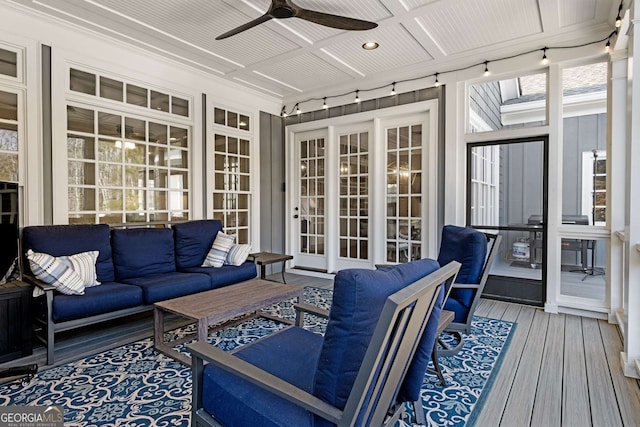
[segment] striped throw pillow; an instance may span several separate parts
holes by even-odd
[[[251,249],[251,245],[245,244],[238,244],[231,247],[228,253],[224,265],[230,265],[239,266],[243,264],[247,259],[250,253]]]
[[[222,267],[226,259],[228,253],[234,242],[235,236],[230,236],[221,231],[218,232],[210,250],[209,251],[201,267]]]
[[[81,278],[85,287],[90,287],[102,284],[97,280],[96,267],[95,265],[100,251],[89,251],[67,256],[62,256],[57,258],[75,271]]]
[[[55,257],[48,254],[34,252],[28,249],[27,256],[31,270],[36,277],[44,282],[53,286],[59,291],[64,294],[71,295],[83,295],[85,288],[81,277],[71,268]]]

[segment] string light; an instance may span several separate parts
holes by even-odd
[[[605,50],[609,51],[611,47],[611,38],[619,33],[616,28],[608,36],[598,40],[576,45],[557,46],[538,48],[508,56],[484,61],[455,69],[448,70],[443,73],[447,74],[467,70],[480,65],[485,65],[484,72],[484,76],[491,75],[488,66],[489,62],[494,62],[511,59],[531,54],[537,52],[542,52],[542,63],[546,65],[550,62],[547,56],[547,51],[563,49],[579,48],[598,43],[605,43]],[[439,80],[440,71],[434,73],[397,81],[384,85],[363,90],[366,92],[375,91],[390,87],[390,95],[396,95],[396,84],[420,80],[431,77],[435,77],[434,87],[438,87],[442,84]],[[326,102],[328,98],[338,98],[355,93],[354,103],[362,102],[359,96],[361,90],[359,89],[354,91],[317,98],[311,98],[297,102],[292,109],[298,114],[302,114],[299,105],[304,103],[323,100],[322,109],[328,108]],[[287,117],[286,106],[282,106],[281,117]],[[622,10],[622,1],[619,9]]]
[[[548,48],[546,46],[544,49],[543,47],[543,51],[542,64],[544,65],[548,65],[549,61],[547,57],[546,52]]]
[[[621,14],[623,5],[623,0],[621,0],[615,22],[615,27],[618,28],[621,26],[622,22]]]

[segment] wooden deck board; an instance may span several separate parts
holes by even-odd
[[[531,325],[525,344],[520,362],[513,381],[512,389],[519,391],[516,393],[511,393],[508,397],[501,421],[501,425],[506,427],[518,425],[526,425],[530,423],[533,407],[540,369],[546,334],[549,321],[549,315],[540,310],[536,310]]]
[[[599,321],[595,319],[582,318],[582,323],[584,340],[587,380],[592,420],[593,426],[614,425],[622,425],[622,422],[616,401],[615,394],[610,374],[607,369],[601,369],[607,366],[605,353],[598,323]]]
[[[564,354],[564,328],[565,316],[562,314],[550,315],[543,352],[541,366],[541,370],[536,391],[531,421],[531,426],[561,427],[562,419],[561,415],[562,389],[562,377],[554,367],[562,366]]]
[[[622,422],[624,426],[640,426],[640,381],[635,379],[629,378],[623,375],[620,359],[620,353],[623,349],[622,341],[615,325],[609,324],[605,322],[599,322],[600,331],[604,345],[608,369],[610,373]]]
[[[485,401],[484,406],[477,419],[476,426],[496,426],[500,424],[508,397],[511,392],[513,383],[529,333],[530,326],[532,322],[535,311],[532,307],[522,307],[518,311],[510,307],[505,313],[503,320],[512,321],[517,321],[518,324],[513,335],[507,352],[504,356],[501,366],[491,390]]]
[[[586,373],[586,366],[581,318],[573,315],[567,315],[565,325],[565,340],[564,361],[562,366],[553,368],[560,370],[563,376],[563,398],[562,403],[563,425],[570,426],[579,426],[584,427],[592,425],[591,420],[591,414]]]

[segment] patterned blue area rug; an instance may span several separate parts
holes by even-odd
[[[60,406],[64,408],[65,426],[189,426],[191,399],[191,370],[153,350],[153,339],[149,338],[54,368],[42,371],[26,386],[17,381],[0,386],[0,406],[17,405]],[[429,426],[462,426],[470,422],[478,412],[483,398],[487,393],[515,327],[512,323],[475,316],[471,335],[467,337],[464,348],[457,356],[439,358],[448,386],[442,388],[435,376],[426,373],[422,391],[423,405]],[[261,318],[250,320],[239,325],[219,331],[210,337],[212,343],[220,348],[228,350],[269,334],[284,326],[275,322]],[[326,308],[330,306],[332,294],[330,290],[307,287],[305,291],[305,302]],[[284,302],[268,309],[273,313],[292,319],[295,315],[291,302]],[[304,327],[319,332],[323,332],[324,322],[307,314]],[[413,426],[409,420],[400,420],[398,427]],[[172,332],[178,335],[190,332],[190,327]]]

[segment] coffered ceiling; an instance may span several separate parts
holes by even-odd
[[[619,4],[617,0],[295,0],[296,5],[309,9],[376,22],[379,27],[365,31],[344,31],[322,26],[296,18],[271,20],[224,40],[215,40],[216,36],[261,16],[269,7],[269,0],[2,0],[157,52],[215,75],[282,98],[284,102],[365,88],[468,65],[554,44],[579,43],[605,37],[611,32]],[[377,50],[363,50],[363,43],[373,40],[380,44]]]

